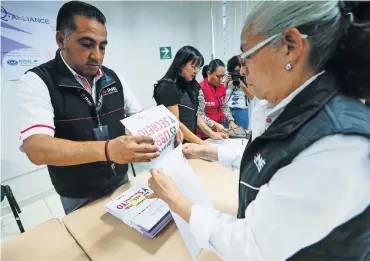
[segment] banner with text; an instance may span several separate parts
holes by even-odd
[[[56,19],[58,11],[64,2],[50,1],[45,2],[27,1],[1,1],[1,105],[2,123],[1,138],[2,142],[1,155],[1,163],[2,181],[10,179],[46,166],[36,166],[29,161],[25,154],[19,150],[20,121],[18,117],[16,117],[18,108],[17,88],[20,88],[18,80],[26,71],[45,62],[54,58],[56,51],[58,47],[55,40],[56,28]]]

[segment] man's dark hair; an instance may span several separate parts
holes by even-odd
[[[78,1],[71,1],[64,4],[60,9],[57,16],[57,21],[56,30],[64,33],[68,35],[70,33],[76,29],[75,20],[75,16],[82,16],[92,20],[94,20],[104,25],[106,22],[106,18],[100,10],[94,6],[84,2]]]
[[[228,61],[227,66],[227,71],[230,72],[234,71],[237,66],[241,66],[240,62],[238,58],[238,56],[234,56]]]

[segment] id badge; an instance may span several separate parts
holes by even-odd
[[[104,141],[109,139],[108,125],[104,125],[93,129],[93,134],[96,141]]]

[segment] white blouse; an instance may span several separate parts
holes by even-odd
[[[286,260],[300,250],[317,242],[324,238],[335,228],[363,212],[370,205],[370,195],[369,191],[370,183],[370,140],[366,138],[357,136],[332,135],[319,140],[302,152],[287,166],[279,170],[268,183],[260,187],[257,197],[246,209],[244,219],[238,219],[234,216],[222,213],[214,208],[206,208],[200,205],[193,205],[190,221],[190,228],[200,247],[211,250],[220,256],[223,260],[238,261],[260,261],[273,261]],[[253,138],[263,133],[268,127],[280,114],[288,103],[309,84],[298,89],[279,104],[275,108],[264,101],[258,104],[259,112],[253,111],[252,118]],[[224,165],[230,167],[239,167],[243,151],[220,147],[218,154],[219,161]],[[308,81],[313,81],[318,75],[312,78]]]

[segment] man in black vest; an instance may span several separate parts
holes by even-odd
[[[97,8],[89,4],[78,1],[72,1],[63,5],[58,12],[56,41],[60,49],[56,53],[55,59],[30,70],[20,80],[19,103],[21,115],[22,128],[21,133],[22,148],[33,163],[37,165],[47,164],[53,186],[61,197],[64,209],[67,214],[109,193],[122,184],[128,181],[127,172],[128,168],[127,163],[138,162],[147,162],[159,155],[157,147],[153,145],[153,138],[132,136],[124,136],[126,130],[119,120],[144,110],[141,106],[123,79],[114,72],[102,65],[107,43],[106,18]]]

